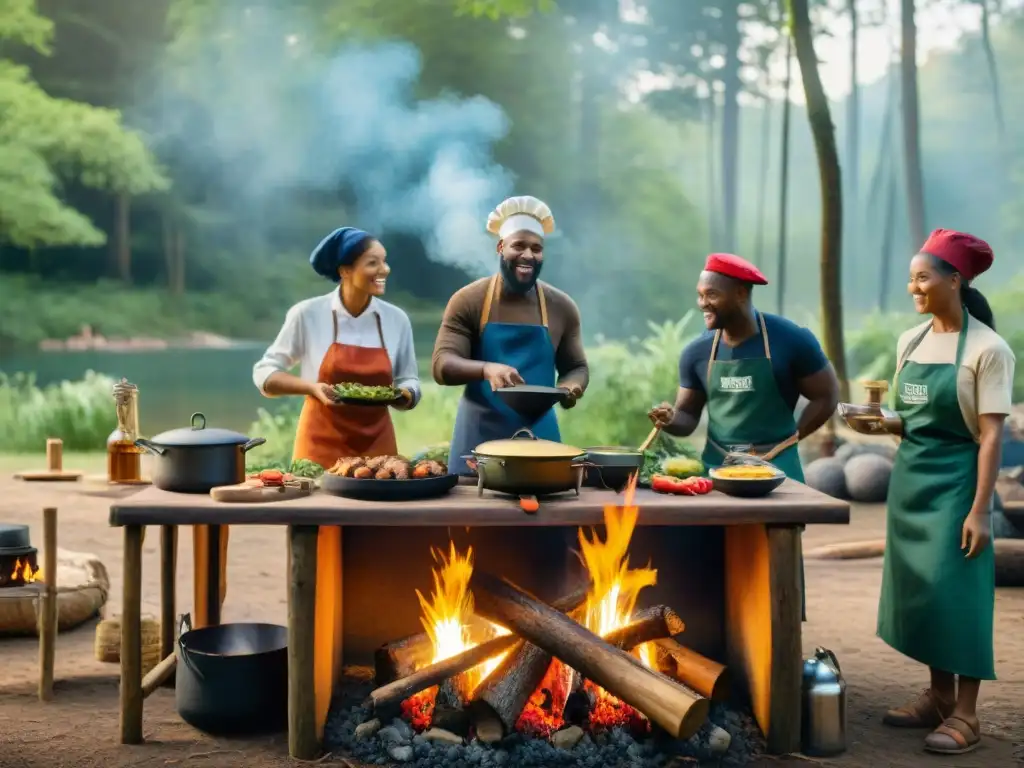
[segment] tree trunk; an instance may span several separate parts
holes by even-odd
[[[902,127],[906,173],[907,208],[911,240],[914,248],[919,247],[927,237],[920,141],[919,97],[917,77],[916,46],[915,0],[901,0],[901,81],[902,103]]]
[[[771,139],[771,99],[766,97],[763,102],[762,112],[761,147],[761,157],[760,174],[758,186],[758,214],[756,236],[755,257],[756,263],[763,265],[765,252],[766,220],[768,185],[768,176],[770,163]]]
[[[111,240],[112,253],[118,279],[126,283],[131,283],[132,254],[131,249],[131,197],[124,193],[118,193],[114,200],[114,231]]]
[[[1005,161],[1007,153],[1006,130],[997,65],[994,49],[991,40],[991,24],[989,0],[978,0],[981,7],[981,40],[986,60],[988,72],[998,139],[1001,152]]]
[[[890,166],[890,170],[885,199],[885,208],[882,241],[878,308],[883,313],[888,311],[894,242],[896,195],[897,183],[895,169]]]
[[[860,137],[860,95],[858,77],[859,65],[859,17],[856,0],[848,0],[848,10],[851,24],[850,55],[850,93],[847,101],[846,158],[846,171],[847,193],[845,198],[847,219],[845,253],[850,254],[857,253],[860,243],[859,189],[860,167],[859,141]]]
[[[722,248],[731,252],[735,251],[737,243],[738,173],[740,154],[740,107],[738,98],[741,87],[739,50],[740,40],[738,0],[724,0],[721,5],[724,54],[725,62],[722,69],[723,99],[721,134],[722,204]]]
[[[184,295],[185,287],[184,238],[182,228],[173,214],[165,210],[162,214],[162,248],[164,255],[166,277],[168,290],[172,296],[179,297]]]
[[[841,282],[842,244],[842,178],[829,103],[821,82],[815,50],[807,0],[791,0],[791,31],[804,87],[809,121],[818,161],[822,212],[821,247],[821,308],[825,351],[832,362],[840,383],[840,394],[843,401],[849,402],[850,395],[845,362]]]
[[[786,268],[788,237],[788,207],[791,113],[791,102],[790,98],[792,79],[792,35],[787,29],[786,50],[785,79],[781,136],[779,210],[778,264],[776,283],[776,310],[780,315],[784,314],[785,302]]]
[[[718,176],[716,162],[717,107],[715,98],[714,81],[708,80],[709,95],[706,100],[706,144],[707,202],[708,250],[713,251],[717,250],[721,241],[718,208],[719,195],[718,188]]]

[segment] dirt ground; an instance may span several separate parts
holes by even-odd
[[[996,630],[997,682],[983,687],[980,711],[986,737],[977,752],[961,758],[942,758],[921,752],[922,733],[893,731],[880,725],[880,710],[920,690],[927,680],[923,670],[892,651],[874,636],[875,611],[880,581],[880,560],[807,562],[809,622],[804,627],[804,648],[809,654],[820,644],[837,652],[849,685],[849,750],[842,758],[811,763],[859,768],[927,766],[964,768],[1024,765],[1024,590],[1000,590],[997,597]],[[118,667],[94,661],[93,650],[95,621],[58,636],[54,700],[47,705],[37,701],[38,650],[35,638],[0,640],[0,768],[163,766],[167,765],[266,768],[290,764],[285,737],[240,740],[212,739],[195,731],[177,719],[172,689],[160,689],[145,701],[144,745],[118,745]],[[0,478],[0,522],[30,524],[34,542],[42,541],[41,508],[46,505],[59,507],[59,547],[97,555],[110,571],[111,587],[108,614],[118,614],[121,589],[121,532],[107,525],[109,500],[82,495],[70,484],[23,484]],[[228,595],[223,620],[286,622],[284,531],[279,528],[236,527],[232,530]],[[879,507],[856,507],[849,527],[818,526],[805,532],[805,548],[832,542],[877,538],[884,528],[884,510]],[[156,617],[159,597],[157,537],[154,530],[145,543],[143,610]],[[185,600],[191,593],[191,538],[181,537],[178,592]],[[762,766],[805,763],[807,758],[762,759]]]

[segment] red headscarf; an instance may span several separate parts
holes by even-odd
[[[745,283],[760,285],[768,285],[768,280],[756,266],[742,258],[731,254],[719,253],[713,253],[708,256],[704,267],[705,271],[718,273],[738,280]]]
[[[970,281],[990,268],[994,260],[993,252],[988,243],[972,235],[954,230],[935,229],[922,247],[921,251],[948,263],[956,269],[965,281]]]

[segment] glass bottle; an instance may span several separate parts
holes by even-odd
[[[123,378],[113,388],[117,419],[117,427],[107,439],[108,481],[116,483],[137,482],[141,481],[141,459],[143,450],[135,445],[135,440],[139,437],[138,388]]]

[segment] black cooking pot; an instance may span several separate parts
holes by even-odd
[[[287,723],[287,690],[288,684],[287,627],[258,623],[236,623],[191,629],[190,616],[183,617],[181,634],[178,640],[178,663],[176,673],[176,701],[179,714],[187,723],[204,732],[217,735],[267,733],[283,729]]]
[[[644,463],[644,453],[638,450],[630,448],[602,446],[587,449],[587,465],[584,483],[589,487],[596,487],[621,492],[628,484],[632,475],[639,473]]]
[[[265,438],[252,438],[226,429],[206,428],[206,417],[201,413],[193,413],[190,427],[168,431],[149,439],[138,439],[134,443],[157,457],[152,472],[152,483],[162,490],[185,493],[208,493],[212,488],[239,484],[245,481],[245,455],[249,450],[266,442]]]

